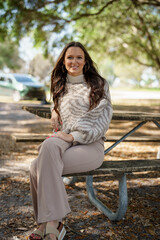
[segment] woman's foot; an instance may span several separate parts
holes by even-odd
[[[52,227],[56,229],[58,228],[59,222],[57,221],[51,221],[46,224],[46,225],[52,228]],[[48,234],[45,236],[45,240],[57,240],[56,236],[53,234]]]
[[[42,240],[44,235],[44,231],[46,226],[46,223],[41,223],[43,224],[40,224],[37,230],[33,231],[31,235],[29,236],[29,240]]]
[[[44,232],[46,225],[46,223],[41,223],[43,224],[40,224],[38,228],[40,231]]]
[[[45,229],[44,239],[46,240],[62,240],[64,237],[66,233],[66,231],[62,223],[57,221],[50,221],[52,222],[48,222],[46,225],[46,231]]]

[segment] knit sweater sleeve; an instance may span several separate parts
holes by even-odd
[[[80,117],[72,126],[70,134],[72,134],[73,138],[74,138],[74,142],[78,142],[82,144],[88,144],[98,140],[104,136],[109,127],[110,122],[112,118],[112,108],[110,94],[108,87],[108,84],[105,84],[105,93],[103,98],[95,108],[87,112]]]

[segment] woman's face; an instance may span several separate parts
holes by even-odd
[[[83,50],[79,47],[69,47],[66,52],[65,54],[64,61],[65,62],[63,62],[68,72],[68,74],[72,75],[73,76],[77,76],[83,74],[83,68],[85,64],[85,56]]]

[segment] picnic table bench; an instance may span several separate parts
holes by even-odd
[[[127,210],[128,204],[127,184],[126,179],[126,175],[137,172],[160,171],[160,159],[142,159],[136,160],[128,159],[130,160],[108,161],[104,161],[100,168],[90,171],[81,173],[69,174],[63,177],[67,177],[71,176],[75,178],[77,176],[86,176],[86,187],[88,196],[92,204],[105,214],[109,219],[113,221],[117,221],[123,218]],[[120,142],[125,141],[130,141],[134,142],[138,141],[140,142],[145,141],[149,141],[160,142],[160,137],[135,137],[131,138],[130,135],[140,128],[145,124],[150,121],[154,123],[159,129],[160,127],[159,120],[160,122],[160,114],[152,113],[136,112],[132,112],[114,111],[113,114],[112,120],[134,121],[138,121],[139,123],[126,133],[124,136],[120,137],[117,136],[112,138],[108,138],[108,141],[115,142],[111,146],[104,150],[104,154],[106,154],[119,144]],[[118,178],[119,184],[119,205],[117,211],[113,212],[99,200],[96,196],[94,192],[93,183],[93,175],[106,175],[108,174],[112,174]],[[50,119],[51,115],[49,107],[35,106],[23,106],[23,109],[28,111],[41,117]],[[32,139],[28,137],[21,138],[27,141],[35,139],[35,141],[40,140],[38,141],[45,139],[45,135],[41,135],[40,137],[36,136]],[[20,136],[18,141],[19,141],[20,141]]]

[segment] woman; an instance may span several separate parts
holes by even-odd
[[[108,84],[105,79],[100,76],[97,71],[90,56],[82,44],[78,42],[70,42],[63,50],[58,59],[51,76],[51,92],[53,96],[53,104],[51,110],[51,120],[54,133],[44,141],[41,145],[38,158],[33,161],[31,165],[30,173],[31,191],[33,203],[35,218],[40,227],[30,235],[29,239],[50,239],[54,240],[59,239],[63,239],[66,232],[62,223],[62,219],[70,212],[70,208],[67,199],[65,188],[63,182],[62,175],[64,174],[89,171],[97,168],[102,164],[104,157],[104,144],[103,137],[108,129],[112,116],[112,109]]]

